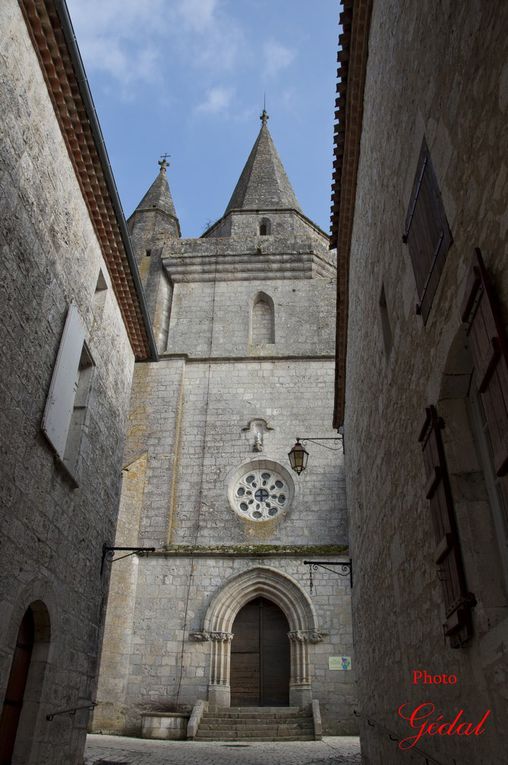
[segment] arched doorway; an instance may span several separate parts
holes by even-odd
[[[286,616],[276,604],[261,597],[247,603],[238,613],[233,624],[233,638],[231,644],[231,706],[289,706],[290,663],[289,626]]]
[[[18,631],[12,635],[13,655],[5,695],[0,713],[0,765],[10,765],[12,761],[25,763],[31,762],[31,752],[34,741],[34,732],[40,707],[51,636],[50,619],[48,610],[43,600],[33,600],[26,609],[19,624]]]
[[[0,765],[10,765],[16,739],[17,730],[22,707],[34,643],[35,629],[33,610],[29,607],[25,613],[19,629],[8,682],[0,720]]]
[[[244,606],[257,598],[264,598],[279,608],[287,619],[290,661],[289,702],[291,706],[306,706],[312,702],[311,673],[309,654],[309,646],[322,640],[324,635],[319,628],[312,602],[296,580],[272,567],[258,566],[235,575],[225,582],[212,599],[206,612],[202,631],[194,633],[192,639],[211,641],[210,678],[208,689],[208,701],[211,709],[231,706],[231,690],[230,679],[231,649],[234,638],[233,627],[237,616]]]

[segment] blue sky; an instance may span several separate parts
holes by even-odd
[[[259,116],[266,91],[270,130],[304,212],[327,232],[329,228],[329,216],[339,3],[335,0],[67,0],[126,217],[130,215],[157,174],[159,155],[167,151],[171,156],[168,177],[184,236],[199,236],[208,225],[222,215],[260,127]]]

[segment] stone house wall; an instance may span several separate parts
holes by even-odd
[[[465,367],[460,311],[474,248],[479,246],[501,303],[504,320],[508,314],[508,281],[506,269],[508,217],[507,133],[508,91],[507,47],[508,9],[504,3],[408,3],[380,0],[373,3],[356,205],[351,251],[345,433],[347,488],[352,556],[357,574],[353,594],[355,645],[359,682],[363,762],[376,765],[413,761],[388,738],[387,728],[399,737],[412,733],[396,713],[400,705],[432,701],[448,721],[462,708],[466,719],[478,722],[488,708],[493,710],[482,737],[427,736],[418,744],[439,762],[467,765],[500,765],[507,759],[501,736],[507,725],[508,594],[503,579],[500,551],[467,409],[471,367]],[[425,490],[426,480],[419,437],[428,405],[435,404],[446,425],[443,432],[468,586],[478,600],[473,612],[474,636],[470,642],[455,651],[443,637],[444,603],[436,571],[434,534]],[[402,236],[420,149],[425,135],[453,238],[426,325],[414,310],[418,300],[411,260]],[[410,674],[416,669],[457,675],[456,686],[414,686]],[[379,301],[383,286],[393,343],[390,353],[385,350]]]
[[[29,604],[39,602],[34,672],[29,677],[13,763],[68,765],[81,762],[89,711],[47,719],[45,714],[82,705],[94,698],[100,626],[109,575],[100,576],[102,544],[112,544],[118,506],[121,458],[134,359],[112,286],[52,105],[20,8],[16,0],[5,0],[0,7],[1,126],[0,259],[0,316],[2,349],[0,426],[2,454],[0,464],[2,554],[0,558],[0,699],[4,697],[19,625]],[[74,488],[40,428],[67,311],[74,300],[86,327],[86,340],[95,365],[81,451],[79,488]],[[100,272],[108,289],[99,294],[95,292]]]

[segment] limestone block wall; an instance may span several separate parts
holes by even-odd
[[[278,279],[274,278],[261,281],[229,281],[181,283],[175,284],[173,293],[167,351],[173,353],[185,353],[191,356],[230,356],[242,357],[247,355],[296,356],[303,358],[319,355],[334,355],[334,326],[330,318],[335,304],[335,281],[331,279]],[[264,293],[274,301],[275,342],[263,348],[251,342],[250,323],[253,303],[258,293]]]
[[[0,106],[2,115],[0,149],[0,330],[2,347],[0,427],[0,535],[2,542],[0,566],[0,698],[3,702],[17,633],[24,611],[33,601],[42,600],[49,615],[50,637],[46,662],[38,662],[37,676],[28,688],[29,699],[21,718],[22,740],[14,762],[45,765],[80,763],[89,712],[78,712],[75,717],[60,716],[47,723],[46,713],[81,705],[94,697],[101,610],[106,594],[107,578],[100,575],[102,544],[112,544],[118,504],[121,461],[133,363],[133,357],[105,265],[53,109],[18,3],[14,0],[5,0],[0,6]],[[81,456],[81,482],[76,490],[54,460],[53,452],[41,431],[41,422],[68,306],[74,299],[86,326],[87,340],[95,367]],[[104,306],[93,300],[100,270],[107,284]]]
[[[123,731],[137,736],[140,732],[141,713],[152,710],[191,709],[199,697],[207,700],[212,645],[210,641],[200,642],[192,639],[191,634],[201,631],[206,612],[212,598],[232,576],[258,566],[267,566],[292,576],[308,594],[308,570],[300,557],[229,557],[214,555],[199,557],[178,557],[169,554],[142,558],[138,563],[135,618],[132,625],[132,651],[128,668],[128,679],[123,703],[111,703],[111,697],[104,694],[95,713],[95,729],[119,731],[117,724],[119,709],[123,720]],[[355,728],[352,715],[355,693],[352,671],[329,670],[328,656],[352,655],[352,645],[349,578],[332,577],[321,571],[314,576],[314,593],[311,597],[320,628],[327,633],[319,643],[309,645],[313,697],[320,700],[325,733],[352,733]],[[101,670],[108,672],[107,664]]]
[[[357,574],[353,595],[355,640],[361,712],[400,735],[406,729],[395,713],[402,702],[413,706],[430,699],[449,720],[463,707],[466,718],[478,721],[488,708],[493,712],[482,737],[425,737],[420,746],[441,762],[499,765],[506,759],[501,732],[506,729],[506,697],[508,614],[506,592],[498,598],[496,612],[487,608],[491,591],[503,592],[498,543],[489,533],[490,516],[483,478],[473,449],[470,465],[464,465],[465,447],[461,448],[463,483],[455,502],[460,503],[459,526],[468,586],[479,601],[474,611],[474,639],[462,649],[452,650],[443,638],[444,607],[440,583],[436,574],[434,533],[425,491],[426,480],[418,437],[428,404],[437,404],[445,420],[444,439],[452,442],[458,434],[451,422],[443,376],[461,372],[452,354],[461,323],[460,310],[474,247],[480,247],[506,315],[508,284],[506,275],[508,174],[506,121],[508,108],[506,30],[508,26],[507,7],[502,3],[405,3],[374,1],[365,96],[365,111],[351,256],[345,437],[347,486],[352,554]],[[425,134],[453,238],[426,326],[415,312],[417,297],[414,274],[402,235],[420,148]],[[381,730],[362,723],[362,747],[365,765],[390,765],[407,759]],[[457,675],[456,686],[416,687],[410,682],[413,669]],[[383,284],[393,339],[391,354],[385,354],[379,301]]]
[[[126,473],[117,543],[122,545],[138,527],[139,544],[156,547],[158,552],[133,562],[115,564],[101,667],[97,709],[94,714],[94,730],[140,734],[141,712],[188,709],[200,698],[209,699],[212,644],[193,641],[191,633],[200,632],[209,603],[231,576],[263,564],[294,576],[303,589],[308,588],[308,570],[302,563],[307,556],[348,554],[345,485],[342,453],[309,444],[309,469],[299,478],[293,473],[294,497],[288,512],[267,523],[257,523],[239,516],[229,504],[228,489],[238,468],[261,459],[271,460],[289,470],[288,452],[297,436],[335,437],[331,424],[333,377],[333,341],[329,324],[333,308],[333,282],[327,279],[275,280],[268,282],[175,283],[171,308],[168,347],[171,351],[156,364],[140,364],[135,372],[125,461]],[[320,642],[309,645],[313,697],[319,699],[327,732],[353,732],[356,726],[352,714],[354,699],[353,672],[329,670],[328,656],[352,656],[349,579],[318,572],[313,599],[319,623],[327,634]],[[249,300],[262,286],[275,302],[275,350],[248,346]],[[257,451],[253,421],[261,423],[262,451]]]
[[[333,361],[303,360],[288,361],[248,361],[229,363],[186,363],[182,433],[179,452],[179,471],[171,539],[173,543],[198,544],[219,544],[226,538],[231,543],[324,544],[347,544],[344,476],[342,466],[342,454],[309,443],[309,469],[299,477],[292,473],[296,494],[286,516],[270,524],[253,523],[237,516],[228,504],[227,489],[237,467],[258,459],[270,459],[290,470],[288,454],[297,436],[335,436],[329,426],[330,398],[333,376]],[[247,426],[255,418],[264,419],[270,428],[263,436],[263,452],[254,452],[254,436]]]
[[[143,475],[142,510],[139,515],[139,542],[147,546],[161,547],[168,544],[221,544],[225,538],[236,543],[305,544],[347,544],[346,500],[342,453],[308,443],[310,468],[299,477],[294,474],[295,496],[287,515],[270,525],[248,523],[236,514],[228,502],[227,489],[238,466],[260,459],[270,459],[289,469],[288,453],[297,436],[336,436],[328,426],[333,376],[333,362],[316,359],[283,361],[251,360],[240,362],[187,362],[175,358],[137,366],[134,378],[130,417],[124,464],[129,471],[131,463],[146,454],[146,471]],[[263,420],[269,428],[263,435],[263,452],[254,451],[254,433],[248,426],[254,418]]]
[[[289,240],[305,238],[317,248],[326,249],[326,238],[303,216],[293,211],[281,210],[251,211],[238,211],[227,215],[216,224],[205,238],[226,237],[242,238],[246,240],[256,240],[261,246],[272,236],[282,236]],[[266,236],[259,236],[259,227],[262,220],[268,220],[270,225],[270,233]]]

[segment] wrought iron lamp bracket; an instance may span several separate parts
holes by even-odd
[[[309,584],[310,592],[312,595],[313,587],[313,580],[312,571],[317,571],[318,568],[322,568],[332,573],[342,577],[349,576],[350,580],[350,585],[352,588],[353,584],[352,559],[351,558],[347,561],[334,562],[326,561],[303,561],[303,564],[309,566]],[[340,567],[340,570],[336,570],[332,568],[328,568],[331,566],[336,566]]]
[[[119,547],[104,545],[103,546],[101,565],[101,575],[102,575],[106,558],[112,563],[135,554],[142,556],[144,553],[151,552],[155,552],[156,548],[154,547]],[[116,551],[128,551],[127,554],[119,556],[115,558],[114,555]]]
[[[343,451],[343,436],[340,432],[337,436],[331,437],[296,437],[296,441],[303,443],[310,442],[319,445],[323,448],[334,451]],[[322,441],[332,441],[338,446],[331,446],[320,443]]]
[[[46,721],[52,721],[56,716],[68,714],[70,716],[74,716],[77,711],[84,710],[93,710],[97,703],[92,701],[85,705],[67,709],[57,711],[46,715]]]

